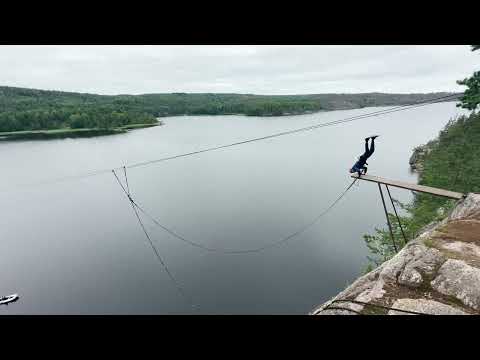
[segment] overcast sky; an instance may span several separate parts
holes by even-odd
[[[476,70],[480,70],[480,52],[471,52],[469,46],[337,46],[331,45],[305,46],[159,46],[8,46],[0,45],[0,85],[104,94],[130,94],[180,92],[206,92],[276,94],[383,92],[396,93],[450,91],[461,91],[465,88],[457,85],[455,81],[469,76]]]

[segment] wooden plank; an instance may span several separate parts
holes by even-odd
[[[359,177],[356,173],[351,175],[352,178],[359,178],[359,179],[388,185],[391,186],[410,190],[423,193],[427,193],[444,197],[452,198],[457,200],[462,199],[465,195],[461,193],[449,191],[443,189],[426,186],[387,179],[375,176],[367,175],[362,175]]]

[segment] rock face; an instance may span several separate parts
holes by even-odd
[[[476,310],[480,310],[480,269],[467,265],[464,261],[452,259],[449,259],[441,266],[436,277],[431,283],[433,289],[447,296],[453,296],[458,299],[464,304],[473,308]]]
[[[422,313],[426,313],[434,315],[468,315],[462,311],[455,308],[455,307],[431,300],[419,299],[398,299],[393,303],[392,308],[402,310],[410,311],[414,311]],[[400,311],[394,310],[390,310],[387,315],[405,315],[409,314]]]
[[[433,141],[423,145],[415,148],[409,160],[409,162],[411,169],[418,172],[422,172],[423,170],[423,163],[425,156],[426,155],[431,151],[433,144],[434,146],[434,141]]]
[[[441,222],[427,226],[421,235],[406,245],[399,253],[376,269],[358,279],[350,286],[335,297],[313,310],[310,315],[322,315],[333,314],[337,315],[374,314],[394,315],[412,312],[434,315],[444,314],[449,315],[480,314],[480,194],[470,194],[464,199],[459,201],[448,217]]]

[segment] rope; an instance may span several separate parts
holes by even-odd
[[[129,199],[130,201],[130,196],[128,192],[127,191],[124,186],[119,179],[115,171],[116,170],[111,170],[120,186],[121,186],[122,189]]]
[[[328,307],[322,310],[322,311],[329,310],[339,310],[352,312],[358,315],[364,315],[361,312],[351,309],[345,307],[333,306],[328,306]]]
[[[407,110],[413,108],[424,106],[452,96],[458,97],[460,95],[450,95],[423,102],[413,105],[408,105],[400,106],[390,109],[384,110],[380,110],[373,112],[333,121],[314,125],[273,134],[261,137],[255,138],[220,146],[208,148],[196,151],[148,161],[133,164],[125,167],[129,168],[133,168],[171,160],[183,157],[195,155],[206,152],[214,151],[240,145],[278,137],[292,134],[300,132],[313,130],[318,128],[330,126],[354,121],[374,116],[382,115],[394,112]]]
[[[282,132],[262,137],[255,138],[225,145],[218,146],[181,154],[143,162],[136,163],[129,165],[123,167],[126,168],[133,168],[175,159],[183,157],[191,156],[206,152],[222,149],[235,146],[287,135],[305,131],[308,131],[320,128],[354,121],[362,119],[410,109],[428,105],[439,102],[446,101],[447,99],[452,100],[456,97],[462,96],[459,94],[453,94],[432,99],[420,101],[407,105],[402,105],[389,109],[383,110],[379,110],[372,112],[325,123],[318,124],[302,128]],[[101,169],[88,172],[83,174],[67,176],[35,183],[26,184],[23,186],[29,186],[42,185],[80,179],[108,173],[112,170],[110,169]],[[115,170],[120,170],[120,168],[115,168]]]
[[[192,308],[196,308],[196,306],[193,302],[191,298],[185,293],[179,283],[173,275],[155,247],[140,217],[132,199],[129,193],[128,193],[123,185],[120,181],[117,175],[113,169],[112,171],[117,181],[128,198],[131,206],[135,213],[137,219],[156,257],[179,293],[184,299]]]
[[[123,167],[124,173],[124,175],[125,179],[128,192],[129,195],[130,193],[129,185],[128,183],[128,179],[125,166]]]
[[[350,303],[362,305],[375,307],[384,309],[389,310],[406,313],[417,315],[433,315],[431,314],[424,313],[418,312],[405,310],[391,307],[384,306],[382,305],[369,303],[355,300],[337,299],[339,300],[333,300],[326,308],[321,311],[324,311],[330,309],[334,309],[347,310],[358,313],[358,314],[363,315],[362,313],[357,311],[346,308],[338,307],[331,307],[330,305],[334,303],[341,302],[350,302]]]
[[[192,246],[211,252],[219,252],[225,254],[234,254],[255,253],[277,246],[281,245],[304,232],[315,224],[318,220],[329,212],[345,195],[358,179],[354,179],[352,183],[348,186],[332,204],[312,221],[296,231],[278,240],[261,247],[251,249],[239,250],[233,250],[209,247],[199,243],[189,240],[163,225],[156,219],[141,207],[139,204],[132,200],[132,203],[145,215],[158,226],[176,238]]]

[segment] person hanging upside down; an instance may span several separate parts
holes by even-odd
[[[378,138],[378,135],[377,135],[365,138],[365,150],[364,154],[361,155],[358,160],[349,171],[351,173],[357,172],[359,176],[367,173],[367,167],[364,165],[369,165],[366,161],[373,153],[375,149],[374,141],[377,136]],[[371,144],[369,149],[368,145],[368,140],[371,139]]]

